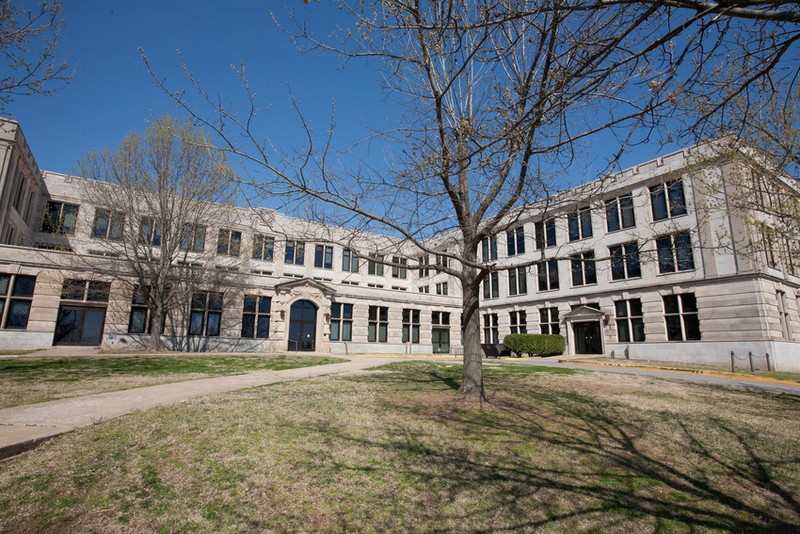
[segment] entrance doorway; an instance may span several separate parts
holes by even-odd
[[[292,304],[290,310],[290,316],[288,342],[288,350],[293,351],[315,351],[316,327],[316,319],[317,307],[311,302],[305,300],[301,300]]]
[[[602,354],[602,339],[601,326],[599,321],[591,321],[589,322],[577,322],[573,324],[573,329],[576,347],[575,346],[575,354]]]
[[[54,345],[69,345],[100,346],[102,339],[106,310],[105,308],[72,306],[61,305],[59,311],[54,341]]]
[[[450,349],[450,333],[449,329],[444,329],[432,328],[432,338],[433,352],[434,354],[441,353],[449,353]]]

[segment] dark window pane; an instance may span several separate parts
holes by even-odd
[[[353,317],[353,305],[351,304],[344,304],[343,307],[344,307],[343,312],[343,318],[346,319],[352,319]]]
[[[677,259],[677,266],[678,270],[690,270],[694,269],[694,265],[691,244],[690,233],[679,233],[674,236]]]
[[[638,247],[634,244],[629,244],[624,247],[625,251],[627,272],[628,277],[631,278],[640,277],[641,273]]]
[[[255,315],[249,314],[244,314],[243,317],[242,322],[241,337],[248,338],[254,338],[254,327]]]
[[[667,210],[666,199],[663,185],[660,184],[655,186],[651,186],[650,189],[652,209],[653,219],[658,220],[666,219],[668,217]]]
[[[147,308],[135,307],[131,309],[128,331],[130,333],[145,333],[147,314]]]
[[[620,228],[618,205],[617,199],[614,199],[606,201],[606,210],[607,228],[609,232],[618,231]]]
[[[14,300],[12,299],[9,304],[8,316],[6,322],[6,328],[13,329],[23,329],[27,327],[31,303],[29,300]]]
[[[667,332],[667,336],[669,341],[682,341],[681,321],[680,316],[670,316],[666,317]]]
[[[663,298],[665,313],[670,314],[675,314],[679,313],[678,299],[678,295],[664,295]]]
[[[700,340],[701,336],[698,316],[695,314],[684,315],[684,324],[686,335],[686,340]]]
[[[684,194],[683,185],[681,180],[678,180],[667,183],[670,208],[670,216],[675,216],[682,215],[687,213]]]
[[[615,315],[618,317],[627,317],[628,313],[627,308],[627,301],[615,301]]]
[[[258,309],[259,313],[265,314],[269,314],[271,310],[271,297],[259,297],[259,305]]]
[[[571,259],[572,282],[573,286],[583,285],[583,280],[582,261],[579,259]]]
[[[257,322],[257,338],[269,338],[269,320],[270,320],[269,316],[259,316]]]
[[[203,292],[199,292],[197,293],[193,293],[192,297],[191,306],[194,309],[202,308],[203,309],[206,307],[207,293]]]
[[[216,312],[208,312],[207,322],[206,335],[211,336],[218,336],[220,332],[220,328],[221,314]]]
[[[202,335],[203,331],[203,326],[204,312],[196,311],[192,311],[190,318],[189,335]]]
[[[70,234],[74,233],[77,218],[78,206],[70,204],[64,204],[63,208],[61,226],[61,233]]]
[[[244,312],[254,313],[256,310],[256,301],[257,297],[253,296],[247,295],[244,297],[243,308]]]
[[[578,216],[577,213],[569,213],[568,216],[568,225],[569,241],[575,241],[580,239],[579,226]]]
[[[343,321],[342,328],[342,341],[352,341],[352,323],[348,321]]]
[[[111,284],[110,282],[90,281],[88,287],[87,300],[93,302],[109,302],[109,297]]]
[[[698,311],[695,294],[693,293],[688,293],[680,295],[683,313],[690,312],[696,312]]]
[[[580,211],[581,225],[581,238],[587,238],[592,236],[593,232],[591,220],[591,209],[585,209]]]
[[[625,278],[625,267],[623,259],[623,250],[621,246],[610,247],[610,249],[612,280],[619,280]]]
[[[585,268],[585,272],[586,284],[594,284],[597,282],[595,261],[592,259],[584,261]],[[592,252],[591,256],[593,259],[594,255]]]
[[[559,280],[558,267],[557,260],[549,260],[548,264],[549,266],[549,287],[551,290],[555,290],[559,289]]]
[[[7,294],[10,282],[10,274],[0,274],[0,296]]]
[[[643,319],[631,319],[633,329],[632,336],[634,342],[644,342],[645,340],[644,323]]]
[[[67,279],[63,281],[61,296],[62,299],[77,300],[83,300],[86,282],[82,280],[71,279]]]
[[[667,236],[656,239],[657,252],[659,267],[659,272],[664,273],[675,272],[675,263],[673,258],[672,245],[672,240],[670,236]]]
[[[631,340],[628,321],[627,320],[621,320],[617,321],[618,339],[619,342],[630,342]]]
[[[336,320],[332,320],[330,326],[330,341],[339,341],[340,322],[342,321]]]
[[[99,209],[96,210],[92,233],[93,237],[98,238],[105,238],[107,234],[109,222],[110,214],[109,210]]]
[[[633,299],[628,301],[629,302],[630,314],[632,316],[643,316],[642,308],[642,304],[640,299]]]
[[[14,287],[12,292],[12,296],[19,297],[32,297],[34,293],[36,278],[36,276],[22,275],[17,275],[14,283]]]
[[[222,310],[222,300],[223,296],[222,293],[209,293],[208,302],[208,310]]]
[[[620,207],[622,219],[622,227],[626,228],[635,227],[635,218],[634,213],[633,200],[631,195],[627,195],[619,198]]]

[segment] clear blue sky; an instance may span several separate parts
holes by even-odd
[[[387,114],[378,85],[378,78],[371,65],[356,62],[344,69],[334,54],[298,54],[287,36],[274,25],[269,13],[271,9],[284,18],[289,8],[327,34],[334,27],[340,15],[331,2],[305,4],[301,2],[180,0],[64,0],[65,25],[60,44],[61,55],[75,68],[75,78],[55,96],[19,98],[8,107],[8,114],[20,123],[41,169],[70,173],[88,150],[116,146],[129,131],[142,131],[148,120],[169,113],[180,115],[172,102],[153,85],[137,50],[141,46],[157,70],[170,80],[180,81],[181,71],[175,50],[179,50],[207,89],[217,91],[230,103],[241,102],[241,93],[229,66],[244,60],[261,105],[267,107],[260,120],[266,134],[288,148],[299,135],[296,117],[290,109],[290,88],[315,127],[325,131],[332,103],[335,99],[339,138],[344,142],[362,135],[365,121]]]

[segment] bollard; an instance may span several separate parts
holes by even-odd
[[[771,361],[769,353],[767,351],[766,355],[767,367],[769,372],[772,372],[773,370],[773,364]]]
[[[730,352],[731,362],[731,372],[734,373],[735,373],[735,356],[734,351],[732,351]]]
[[[749,361],[751,373],[755,371],[753,359],[753,355],[751,351],[749,351],[748,354]]]

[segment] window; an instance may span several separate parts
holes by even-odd
[[[189,335],[219,336],[220,332],[222,309],[222,303],[223,297],[222,293],[212,292],[197,292],[192,295],[189,331]]]
[[[359,258],[357,254],[354,250],[348,249],[344,249],[342,258],[342,270],[345,272],[350,272],[357,273],[359,270]]]
[[[508,231],[506,233],[507,252],[508,256],[513,256],[518,254],[522,254],[525,252],[524,237],[524,229],[523,225]]]
[[[486,314],[484,317],[484,344],[492,344],[496,345],[499,344],[498,314]]]
[[[416,344],[420,342],[420,311],[417,309],[403,309],[402,316],[402,339],[403,343],[410,342]]]
[[[333,247],[329,245],[316,245],[315,248],[314,267],[328,269],[332,269],[333,261]]]
[[[269,331],[271,308],[271,297],[265,296],[245,295],[243,303],[243,312],[241,333],[241,337],[246,338],[260,338],[264,339],[269,338]]]
[[[629,194],[605,201],[607,225],[608,232],[613,232],[621,229],[630,228],[635,226],[635,220],[632,194]]]
[[[153,246],[160,246],[162,236],[160,227],[152,217],[145,216],[140,219],[139,238],[140,243]]]
[[[777,304],[782,337],[787,340],[791,339],[791,331],[788,312],[786,308],[786,303],[785,292],[781,291],[776,291],[776,300]]]
[[[368,313],[368,342],[387,342],[388,330],[388,307],[378,306],[369,306]]]
[[[695,268],[693,259],[691,239],[688,231],[656,238],[657,254],[660,274],[691,270]]]
[[[450,326],[450,312],[433,311],[431,315],[431,322],[433,326]]]
[[[544,291],[555,290],[559,289],[559,284],[558,263],[556,259],[552,259],[536,263],[537,267],[538,291]]]
[[[535,235],[536,249],[541,250],[548,247],[552,247],[557,245],[556,236],[555,219],[551,218],[535,223]]]
[[[150,314],[147,299],[147,289],[137,285],[134,289],[132,299],[128,329],[128,333],[136,334],[149,333],[151,329],[151,325]]]
[[[0,274],[0,320],[3,320],[3,327],[7,329],[23,329],[27,328],[36,281],[36,276]]]
[[[509,296],[519,295],[523,295],[527,293],[527,271],[525,267],[518,267],[516,268],[512,268],[508,270]]]
[[[439,283],[436,283],[436,294],[439,295],[448,295],[448,282],[443,282]]]
[[[430,293],[430,287],[429,285],[425,285],[418,288],[420,293]],[[438,287],[437,290],[439,289]]]
[[[331,308],[331,314],[330,341],[352,341],[353,304],[332,303]]]
[[[610,255],[612,280],[618,280],[641,277],[641,271],[639,257],[639,250],[636,242],[631,242],[623,244],[609,247],[609,251]]]
[[[193,224],[185,224],[181,236],[180,249],[184,251],[199,252],[203,252],[205,247],[206,227]]]
[[[678,295],[664,295],[663,300],[667,333],[667,337],[669,341],[695,340],[701,340],[701,334],[699,324],[697,303],[694,293],[687,293]]]
[[[591,218],[591,211],[588,206],[580,208],[576,211],[568,214],[568,223],[569,241],[575,241],[585,239],[593,236]]]
[[[392,267],[392,278],[407,279],[407,259],[394,256],[392,259],[393,266]]]
[[[449,264],[449,259],[447,256],[443,255],[438,255],[437,253],[436,258],[436,266],[439,267],[447,268]]]
[[[240,253],[242,235],[241,231],[237,231],[228,229],[220,229],[218,235],[217,250],[217,254],[220,255],[234,256],[238,257]]]
[[[304,265],[305,243],[300,241],[288,240],[285,245],[285,257],[284,264]]]
[[[91,302],[108,302],[109,298],[111,283],[102,281],[89,281],[77,279],[65,279],[62,285],[61,299],[66,300],[75,300]]]
[[[74,234],[76,225],[79,206],[74,204],[60,202],[48,201],[45,210],[41,227],[42,232],[54,234]]]
[[[593,251],[588,251],[583,253],[571,256],[571,260],[572,282],[573,286],[581,286],[585,285],[596,284],[596,269]]]
[[[682,180],[674,180],[649,187],[650,192],[652,209],[653,220],[657,221],[686,214],[687,212]]]
[[[510,324],[510,334],[522,334],[527,333],[527,322],[526,311],[522,310],[517,311],[513,311],[509,312]]]
[[[483,281],[483,295],[485,299],[498,298],[499,296],[499,273],[495,271],[487,274]]]
[[[497,240],[496,236],[490,236],[485,238],[481,241],[482,253],[482,260],[485,262],[492,260],[496,260],[498,258],[497,245]]]
[[[370,254],[368,261],[368,275],[383,276],[384,274],[383,255],[374,254]]]
[[[543,334],[547,334],[556,335],[560,334],[559,312],[557,307],[539,308],[540,324],[540,332]]]
[[[428,255],[423,255],[418,258],[418,263],[419,267],[418,270],[418,274],[419,278],[422,278],[430,276],[430,272],[429,257]]]
[[[92,232],[92,237],[113,240],[118,240],[122,239],[125,219],[125,214],[121,212],[104,209],[96,209]]]
[[[645,337],[642,304],[640,299],[630,299],[615,301],[615,310],[618,341],[622,343],[633,342],[645,342]]]
[[[275,242],[274,237],[260,234],[255,234],[253,240],[252,259],[264,261],[272,262],[274,258],[274,244]]]

